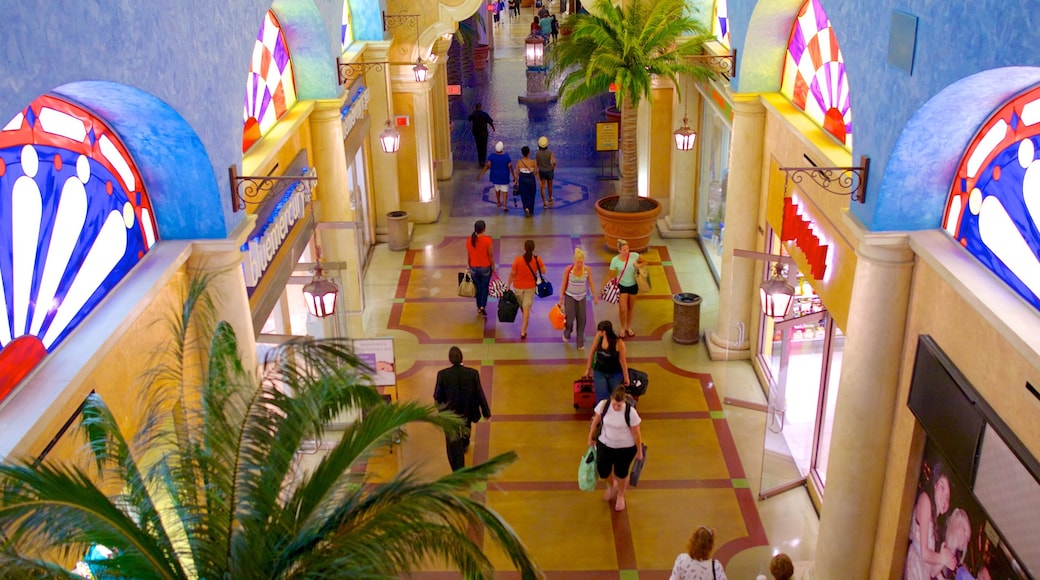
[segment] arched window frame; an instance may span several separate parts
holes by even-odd
[[[272,11],[268,11],[258,33],[250,63],[250,70],[247,80],[243,113],[244,126],[243,131],[243,153],[271,130],[274,126],[293,106],[297,100],[291,55],[283,32],[277,18]]]

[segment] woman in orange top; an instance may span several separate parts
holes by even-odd
[[[536,245],[533,240],[526,240],[524,244],[524,253],[516,258],[513,263],[507,286],[514,289],[522,310],[521,340],[525,340],[527,336],[527,329],[531,309],[533,305],[537,282],[535,272],[539,273],[544,277],[546,271],[544,264],[541,259],[533,254]]]
[[[494,272],[493,243],[492,238],[484,233],[487,224],[482,220],[476,220],[474,227],[474,231],[466,242],[469,269],[476,289],[475,298],[479,316],[486,316],[486,307],[491,276]]]

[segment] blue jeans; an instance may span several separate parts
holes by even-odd
[[[491,266],[487,267],[475,267],[470,269],[472,279],[476,288],[476,303],[478,308],[485,308],[488,300],[489,284],[492,271]]]
[[[606,374],[594,369],[593,374],[594,387],[596,398],[596,404],[603,400],[609,399],[610,396],[617,387],[621,386],[624,382],[622,373],[610,374]]]

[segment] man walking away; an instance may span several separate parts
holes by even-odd
[[[479,371],[462,365],[463,355],[460,347],[452,346],[449,351],[449,360],[453,366],[438,371],[434,393],[434,400],[442,410],[451,411],[466,421],[463,430],[458,433],[446,433],[446,447],[448,460],[453,472],[465,467],[465,453],[470,443],[471,424],[480,420],[481,416],[489,420],[491,415],[484,391],[481,385]]]
[[[483,168],[486,163],[489,132],[488,127],[493,131],[495,130],[494,121],[487,113],[483,111],[481,103],[477,103],[473,112],[469,115],[468,119],[472,125],[472,132],[475,140],[477,151],[479,167]]]

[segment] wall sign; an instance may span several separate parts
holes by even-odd
[[[351,102],[341,109],[341,114],[343,135],[347,136],[353,128],[361,119],[367,111],[368,105],[370,98],[370,93],[366,86],[361,86],[355,93]]]
[[[287,188],[266,219],[258,224],[242,248],[244,254],[243,271],[248,292],[251,296],[260,281],[296,223],[304,216],[309,203],[308,192],[295,186],[293,181]]]
[[[815,225],[812,221],[801,214],[801,209],[798,200],[793,197],[784,198],[783,221],[780,237],[782,242],[792,241],[803,252],[810,267],[810,274],[817,280],[823,280],[827,270],[829,258],[829,244],[825,244],[815,230]]]

